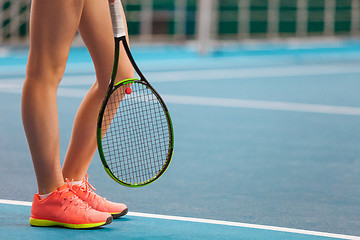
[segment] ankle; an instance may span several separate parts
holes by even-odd
[[[39,193],[39,199],[42,200],[46,198],[52,194],[54,192],[49,192],[51,193],[42,194],[40,195]]]
[[[39,196],[43,196],[48,195],[48,196],[52,193],[60,189],[61,188],[62,188],[66,185],[68,184],[63,182],[60,183],[53,186],[40,187],[39,185],[39,192],[38,190]]]

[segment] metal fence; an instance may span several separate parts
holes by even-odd
[[[277,39],[299,37],[309,37],[313,36],[322,37],[342,37],[360,37],[360,0],[123,0],[127,16],[129,31],[133,41],[152,42],[162,41],[171,42],[183,42],[195,39],[205,49],[214,42],[218,43],[225,40],[238,41],[246,39],[256,39],[273,38]],[[0,44],[28,44],[28,27],[31,0],[0,0]]]

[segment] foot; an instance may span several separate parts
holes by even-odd
[[[97,211],[92,208],[86,203],[79,199],[70,187],[69,186],[69,182],[40,201],[39,194],[35,194],[34,197],[31,210],[30,225],[35,226],[49,227],[50,226],[59,226],[68,228],[85,229],[95,228],[109,224],[112,222],[112,216],[108,213]]]
[[[106,198],[103,198],[98,195],[94,192],[95,188],[88,183],[88,174],[86,174],[86,176],[83,180],[81,184],[72,186],[72,188],[78,197],[82,200],[88,204],[94,209],[98,211],[110,213],[113,217],[114,218],[119,218],[122,216],[126,215],[128,211],[128,209],[126,205],[121,203],[116,203],[106,200]]]

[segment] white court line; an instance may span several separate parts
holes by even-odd
[[[324,105],[312,104],[308,104],[285,102],[269,101],[247,100],[240,99],[220,98],[205,97],[187,96],[169,95],[163,94],[161,95],[166,103],[178,104],[207,106],[218,107],[246,108],[253,109],[287,111],[314,113],[328,114],[347,115],[360,116],[360,108],[356,107],[338,106]],[[83,97],[87,90],[65,88],[61,88],[58,92],[58,96],[71,97]]]
[[[325,105],[296,103],[286,102],[269,101],[249,100],[236,99],[224,98],[200,97],[192,96],[185,96],[167,95],[163,94],[165,95],[161,95],[167,103],[210,106],[224,107],[243,108],[270,110],[290,111],[303,112],[313,113],[332,114],[349,115],[353,115],[360,116],[360,108],[354,107]]]
[[[171,70],[164,70],[144,72],[145,76],[152,82],[168,82],[210,80],[225,80],[232,79],[236,80],[247,79],[265,78],[286,77],[311,76],[326,76],[334,74],[356,74],[360,73],[360,69],[359,64],[352,64],[333,64],[311,65],[301,65],[279,66],[264,67],[236,68],[211,68],[205,69]],[[71,71],[65,73],[63,82],[68,86],[90,84],[94,81],[94,72],[86,69],[82,72],[85,76],[73,76]],[[6,82],[24,80],[21,78],[10,78],[8,79],[4,79]],[[72,70],[75,74],[78,70]]]
[[[300,112],[311,113],[330,114],[343,115],[360,116],[360,107],[337,106],[314,104],[308,104],[287,102],[269,101],[250,100],[242,99],[221,98],[207,97],[187,96],[169,95],[163,94],[161,95],[166,103],[189,105],[195,105],[217,107],[245,108],[249,109],[272,110],[281,111]],[[64,88],[60,87],[58,90],[58,96],[65,97],[83,98],[87,91],[86,89]],[[17,85],[8,85],[10,84],[2,85],[0,83],[0,92],[13,93],[21,93],[21,86]]]
[[[268,230],[272,231],[283,232],[316,236],[327,237],[332,238],[352,240],[360,240],[360,237],[356,236],[347,235],[330,233],[325,232],[313,231],[300,229],[288,228],[272,226],[262,225],[237,222],[225,221],[208,219],[196,218],[175,216],[155,214],[144,213],[136,212],[130,212],[126,215],[148,218],[162,219],[169,220],[182,221],[199,223],[214,224],[219,225],[239,227],[255,229],[264,230]],[[5,204],[25,206],[31,206],[32,202],[10,200],[0,199],[0,204]]]
[[[316,76],[338,74],[360,73],[360,69],[359,64],[335,65],[323,65],[291,66],[252,68],[241,68],[219,69],[186,70],[178,71],[169,71],[151,72],[145,73],[145,76],[153,82],[164,82],[185,81],[208,80],[223,80],[234,79],[238,80],[243,79],[264,78],[285,77],[310,76]]]
[[[27,206],[32,206],[32,202],[23,201],[13,200],[0,199],[0,204],[8,204],[12,205]]]

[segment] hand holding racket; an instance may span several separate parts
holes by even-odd
[[[120,0],[115,0],[114,4],[110,4],[110,8],[115,40],[115,53],[113,70],[109,86],[101,107],[98,119],[97,130],[97,137],[99,154],[106,171],[113,179],[124,186],[133,187],[138,187],[146,185],[158,179],[166,170],[172,158],[174,141],[172,125],[170,115],[164,102],[160,96],[149,83],[139,69],[134,60],[131,53],[126,39],[126,35],[122,9]],[[123,46],[126,54],[140,79],[128,79],[115,83],[119,60],[120,42]]]

